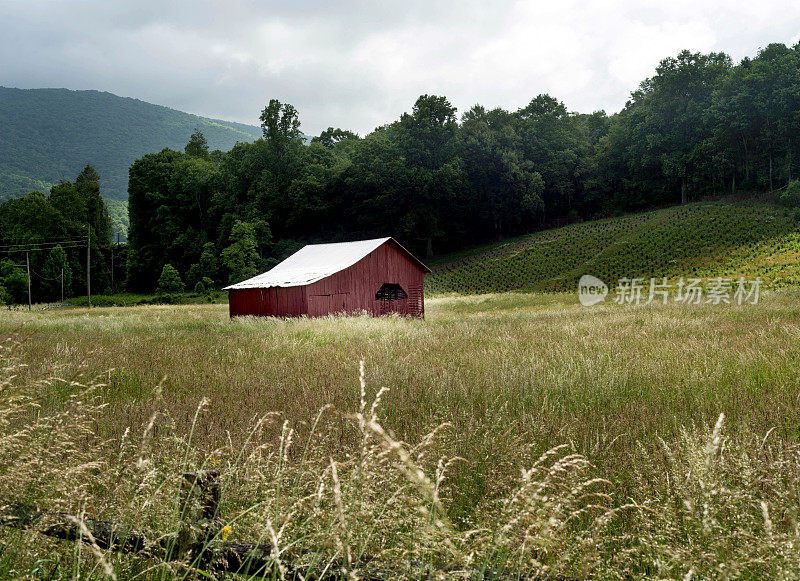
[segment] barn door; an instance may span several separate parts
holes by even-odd
[[[348,293],[331,293],[333,294],[315,295],[309,295],[309,314],[312,316],[325,316],[344,312],[347,310],[346,303]]]

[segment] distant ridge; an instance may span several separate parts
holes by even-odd
[[[166,147],[182,150],[196,127],[202,131],[212,149],[228,150],[237,142],[252,142],[262,135],[260,127],[202,117],[135,99],[93,90],[43,89],[21,89],[0,87],[0,200],[19,196],[33,190],[47,191],[51,185],[62,179],[72,180],[88,162],[94,165],[101,176],[101,192],[105,197],[117,200],[127,200],[128,169],[134,160],[147,153],[156,152]]]

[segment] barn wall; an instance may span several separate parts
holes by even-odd
[[[278,287],[229,290],[229,309],[231,317],[248,315],[259,316],[298,316],[307,313],[305,287],[300,286],[296,287]]]
[[[305,287],[309,316],[322,316],[339,312],[359,312],[365,310],[374,315],[386,314],[396,312],[403,315],[424,316],[423,278],[424,274],[417,263],[395,245],[390,242],[381,246],[352,266],[322,280]],[[398,301],[379,301],[375,299],[375,294],[384,283],[400,284],[408,295],[409,299]]]

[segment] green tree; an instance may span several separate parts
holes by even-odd
[[[711,105],[706,112],[706,122],[710,127],[711,136],[707,145],[707,157],[713,161],[717,170],[723,170],[719,180],[729,179],[731,190],[735,191],[738,177],[740,186],[747,188],[769,188],[770,192],[777,184],[785,184],[796,174],[797,160],[800,155],[800,144],[796,138],[796,128],[800,122],[800,44],[792,50],[781,44],[770,44],[753,59],[745,59],[719,82],[714,92]]]
[[[48,300],[61,299],[62,279],[63,272],[63,287],[64,297],[71,296],[72,279],[73,275],[67,255],[61,245],[57,245],[51,250],[46,259],[42,268],[42,274],[45,279],[43,284],[45,295]]]
[[[210,159],[209,146],[203,134],[199,129],[195,128],[195,130],[190,137],[189,141],[185,147],[185,153],[190,156],[206,159]]]
[[[198,281],[194,288],[195,292],[199,294],[203,294],[208,302],[213,302],[214,296],[214,281],[208,277],[204,277]]]
[[[277,149],[281,149],[288,143],[293,141],[297,142],[302,140],[302,134],[300,131],[300,122],[296,109],[290,104],[283,104],[276,99],[271,99],[260,115],[261,124],[264,137],[271,146]]]
[[[570,114],[563,103],[548,94],[540,94],[525,107],[516,112],[514,116],[514,126],[520,138],[521,159],[532,164],[530,168],[540,174],[543,182],[543,188],[540,194],[543,202],[541,217],[545,220],[568,214],[575,209],[579,202],[581,179],[579,174],[580,160],[584,153],[587,141],[580,119],[575,115]]]
[[[313,143],[317,143],[327,148],[331,149],[341,142],[348,139],[356,140],[360,137],[355,133],[348,130],[343,130],[339,128],[327,127],[318,137],[314,137],[311,141]]]
[[[479,232],[483,238],[500,237],[519,231],[536,220],[543,210],[542,193],[544,186],[541,176],[534,168],[534,163],[523,158],[520,137],[514,125],[513,115],[498,109],[487,112],[483,107],[475,106],[464,114],[461,130],[459,156],[463,159],[467,178],[468,204],[463,218],[468,229],[473,232]]]
[[[87,164],[84,168],[79,174],[76,179],[76,186],[81,187],[88,183],[92,183],[99,184],[100,179],[100,175],[96,170],[91,164]]]
[[[75,179],[75,187],[83,199],[85,206],[85,221],[92,229],[92,235],[97,246],[103,249],[107,249],[111,242],[112,227],[107,208],[103,199],[100,194],[99,175],[92,165],[88,164]]]
[[[700,146],[709,133],[704,121],[714,88],[731,67],[730,57],[722,53],[701,54],[682,51],[677,57],[664,59],[657,68],[655,76],[643,82],[639,90],[633,94],[632,112],[635,126],[633,135],[634,157],[659,167],[664,189],[668,190],[679,189],[681,203],[687,203],[690,183],[700,178],[697,171],[702,167],[698,162],[702,152]]]
[[[19,304],[27,302],[28,292],[28,280],[26,271],[10,260],[5,259],[0,262],[0,277],[2,277],[3,285],[5,287],[7,296],[7,302]]]
[[[425,253],[429,258],[434,252],[434,244],[447,237],[447,216],[453,212],[458,196],[464,185],[463,161],[456,155],[457,135],[456,109],[444,96],[422,95],[416,100],[411,114],[402,115],[399,124],[400,133],[399,140],[404,154],[410,165],[409,202],[401,219],[400,236],[421,239],[425,244]]]
[[[61,212],[50,203],[47,197],[39,192],[33,192],[21,198],[9,200],[0,205],[0,231],[3,241],[7,244],[21,244],[62,240],[68,235],[67,225]]]
[[[228,279],[231,283],[239,282],[255,276],[258,272],[257,267],[259,258],[257,247],[256,234],[252,224],[240,221],[236,221],[233,227],[229,238],[230,244],[222,252],[222,262],[229,274]]]
[[[185,287],[177,270],[171,264],[165,264],[159,277],[156,292],[160,295],[170,295],[168,294],[183,292]]]
[[[99,176],[93,166],[87,165],[76,178],[74,183],[62,181],[51,189],[48,199],[51,206],[62,215],[61,224],[65,236],[73,239],[87,236],[87,229],[91,229],[92,257],[92,280],[94,290],[101,291],[110,286],[109,267],[112,224],[105,202],[100,193]],[[85,267],[85,253],[75,257]]]
[[[217,248],[215,244],[211,242],[207,242],[203,247],[199,260],[199,270],[200,278],[208,278],[215,281],[219,280],[219,273],[220,267]]]
[[[131,290],[149,292],[154,288],[161,266],[166,263],[172,264],[181,272],[187,272],[191,264],[196,263],[211,232],[215,231],[215,218],[213,214],[213,197],[218,177],[217,171],[209,161],[166,149],[156,154],[149,154],[138,160],[131,167],[129,185],[129,206],[130,218],[128,266],[128,285]]]
[[[778,201],[784,206],[792,208],[800,208],[800,180],[795,179],[795,180],[790,181],[778,197]]]
[[[264,140],[256,143],[249,151],[248,186],[248,196],[251,202],[244,216],[249,219],[256,217],[263,219],[276,226],[279,235],[283,236],[291,234],[291,219],[295,212],[294,201],[289,192],[292,182],[302,174],[305,152],[298,114],[295,108],[289,104],[283,104],[273,98],[262,112],[261,117]]]

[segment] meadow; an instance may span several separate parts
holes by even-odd
[[[393,577],[420,577],[419,562],[580,578],[800,578],[800,432],[800,291],[785,289],[763,293],[759,305],[580,306],[575,295],[500,294],[436,297],[427,301],[427,319],[336,317],[321,319],[228,319],[226,305],[147,306],[4,313],[0,328],[4,335],[0,499],[22,499],[46,507],[144,527],[154,539],[176,529],[175,504],[181,470],[213,467],[222,471],[225,538],[272,542],[284,563],[299,563],[306,575],[326,569],[369,579],[369,565],[391,563]],[[191,562],[165,564],[145,557],[86,550],[27,531],[0,529],[0,571],[5,577],[182,578],[198,575]]]

